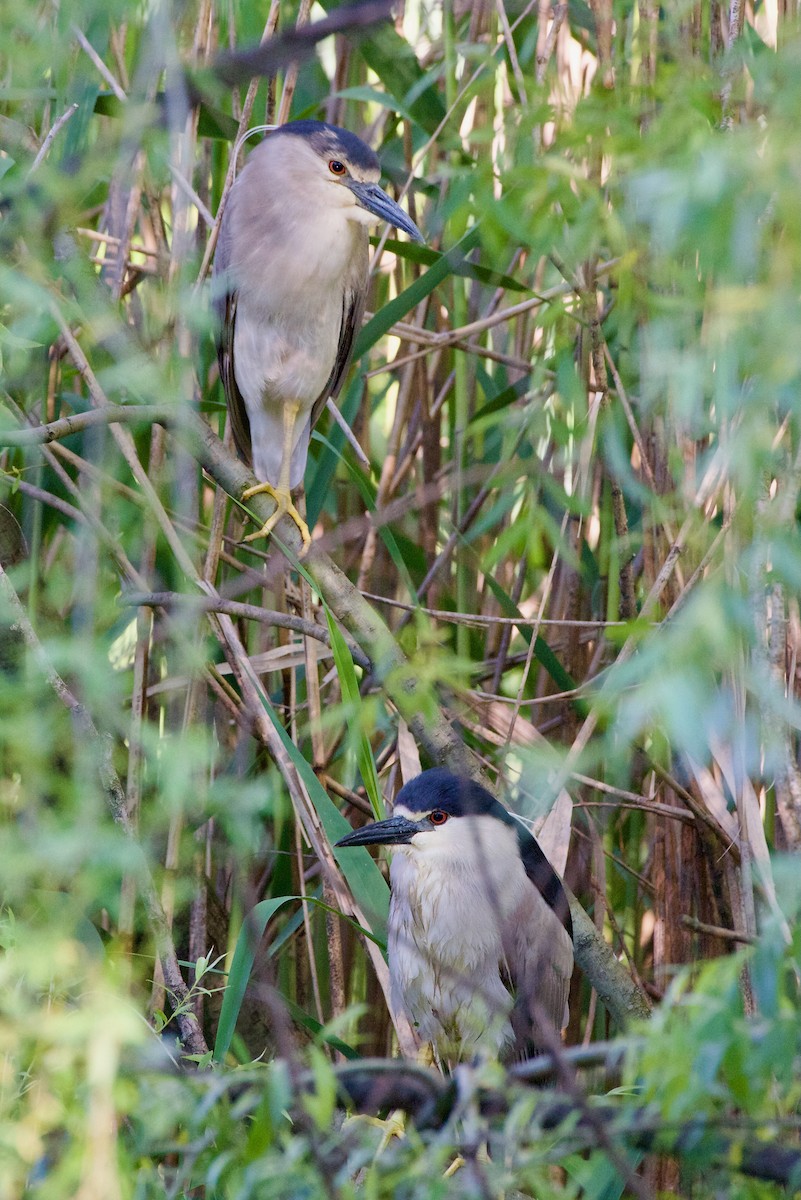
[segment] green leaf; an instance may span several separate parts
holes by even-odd
[[[625,1180],[612,1164],[606,1154],[594,1151],[587,1160],[575,1155],[563,1160],[562,1164],[570,1178],[581,1187],[582,1200],[619,1200],[625,1189]],[[619,1153],[626,1158],[633,1173],[644,1156],[642,1152],[621,1149]]]
[[[366,103],[373,103],[397,113],[410,121],[414,119],[410,108],[404,107],[399,100],[373,87],[365,85],[349,87],[341,90],[335,94],[342,99],[357,100]]]
[[[451,274],[462,278],[473,279],[487,286],[533,295],[533,289],[511,276],[484,266],[466,260],[459,263],[451,263]],[[403,241],[389,236],[385,241],[386,248],[406,260],[427,266],[433,266],[443,257],[442,253],[415,242]],[[370,240],[376,246],[381,240],[379,235],[373,235]]]
[[[376,512],[377,487],[364,471],[340,452],[340,448],[344,442],[344,435],[338,426],[332,426],[329,439],[316,432],[312,433],[312,440],[321,443],[325,448],[312,475],[312,483],[308,493],[307,510],[310,528],[315,523],[322,509],[326,488],[330,487],[336,462],[341,462],[358,488],[368,512]],[[388,525],[382,522],[377,533],[384,543],[392,560],[412,599],[416,602],[417,596],[407,564],[407,557],[399,547],[397,539]],[[346,403],[350,406],[351,392],[361,392],[355,379],[347,394]],[[350,416],[343,405],[343,414],[350,423]]]
[[[327,440],[316,430],[312,435],[313,442],[323,442],[324,448],[307,470],[307,516],[310,529],[314,527],[325,504],[327,495],[333,485],[337,462],[349,463],[343,452],[346,441],[344,433],[338,425],[331,420]],[[357,416],[362,396],[363,380],[355,373],[349,384],[336,402],[348,425],[352,425]]]
[[[230,1047],[258,949],[268,923],[284,904],[305,900],[339,916],[343,915],[318,899],[310,896],[287,895],[268,899],[257,904],[248,914],[241,927],[228,975],[227,985],[224,991],[213,1055],[214,1062],[222,1062]],[[302,1011],[285,997],[281,997],[291,1015],[296,1018]],[[378,940],[370,930],[364,930],[349,919],[345,918],[364,934]],[[303,1024],[312,1019],[303,1014]],[[316,1033],[323,1028],[318,1025]]]
[[[429,134],[433,134],[445,118],[445,109],[443,101],[435,89],[436,73],[429,73],[428,78],[421,67],[413,47],[401,37],[390,23],[384,23],[360,43],[360,53],[366,63],[378,76],[388,91],[398,100],[399,108],[408,108],[415,120]],[[327,10],[332,6],[327,0],[323,5]]]
[[[491,415],[503,410],[526,393],[530,380],[530,375],[525,375],[514,383],[506,387],[480,408],[473,416],[468,425],[469,430]]]
[[[392,531],[386,523],[382,523],[378,529],[378,533],[385,545],[399,574],[405,585],[412,600],[417,602],[417,594],[404,556]],[[360,469],[349,465],[351,474],[358,486],[368,511],[375,512],[377,491],[376,487]]]
[[[363,707],[359,687],[351,654],[328,605],[324,605],[334,659],[341,687],[343,700],[350,706],[355,720],[359,728],[357,755],[361,777],[369,798],[376,820],[382,820],[386,816],[371,745],[362,724]]]
[[[198,134],[207,138],[233,142],[237,135],[239,126],[237,121],[206,100],[199,103]],[[94,112],[99,115],[117,118],[122,117],[125,106],[113,93],[99,93],[94,103]],[[166,104],[165,93],[159,93],[153,100],[159,111],[163,110]],[[200,85],[206,79],[202,73],[197,73],[196,82]],[[196,89],[201,92],[201,86]]]
[[[281,998],[292,1020],[313,1034],[319,1041],[331,1046],[349,1060],[358,1061],[361,1056],[352,1046],[345,1042],[298,1005],[285,997]]]
[[[223,1061],[228,1051],[236,1026],[258,947],[268,922],[283,905],[296,897],[283,896],[262,901],[253,908],[244,921],[237,940],[221,1008],[213,1055],[215,1062]]]
[[[432,267],[399,295],[382,308],[361,330],[356,340],[354,357],[359,358],[377,342],[379,338],[388,332],[396,321],[400,320],[435,289],[438,285],[455,272],[478,242],[478,226],[473,226],[450,250],[440,256]]]

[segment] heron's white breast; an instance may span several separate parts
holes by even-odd
[[[232,252],[228,272],[230,284],[238,292],[234,357],[237,382],[252,421],[252,410],[274,397],[279,409],[286,400],[297,403],[303,411],[312,407],[331,374],[338,350],[346,285],[353,283],[352,266],[367,239],[367,231],[347,219],[345,209],[328,204],[314,192],[293,202],[291,193],[261,193],[258,203],[251,188],[243,201],[241,193],[232,197],[231,227]]]
[[[503,923],[518,904],[529,884],[520,858],[515,831],[491,816],[453,818],[444,826],[416,835],[411,845],[399,847],[394,854],[391,869],[391,883],[394,896],[414,913],[418,931],[430,952],[439,959],[472,968],[482,959],[500,956]]]
[[[486,1047],[496,1054],[513,1037],[508,1015],[512,1001],[501,976],[504,923],[516,908],[526,888],[530,888],[520,857],[514,830],[489,816],[451,818],[446,825],[415,836],[411,844],[396,849],[391,866],[392,893],[389,924],[389,960],[394,1002],[404,1007],[424,1038],[446,1046],[454,1036],[466,1046]]]

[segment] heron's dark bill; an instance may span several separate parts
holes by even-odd
[[[408,234],[412,239],[420,243],[424,242],[423,236],[408,214],[376,184],[351,180],[346,184],[353,193],[359,205],[380,219]]]
[[[424,828],[422,824],[401,816],[397,816],[368,825],[347,835],[335,843],[336,847],[343,847],[364,846],[378,844],[393,845],[408,844],[414,835]]]

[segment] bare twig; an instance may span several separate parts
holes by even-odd
[[[266,609],[259,606],[225,599],[215,595],[192,595],[168,592],[157,593],[139,592],[123,593],[119,603],[128,606],[162,607],[169,611],[178,608],[193,612],[219,612],[234,617],[288,629],[312,638],[330,647],[330,636],[327,629],[315,621],[276,610]],[[370,659],[352,639],[348,638],[348,645],[355,662],[366,670],[370,665]]]
[[[63,112],[50,129],[44,139],[28,172],[29,176],[37,170],[46,156],[53,142],[60,131],[78,109],[78,102],[72,104]]]
[[[754,935],[740,931],[727,929],[728,928],[707,924],[692,916],[682,915],[681,922],[685,927],[697,932],[701,932],[722,940],[745,944],[753,944],[756,939]]]
[[[553,54],[560,29],[567,15],[568,7],[567,3],[555,3],[551,9],[551,23],[542,46],[537,55],[536,76],[537,83],[541,84],[544,80],[548,63]]]
[[[73,24],[71,28],[74,36],[103,78],[111,88],[118,100],[123,103],[128,100],[125,92],[84,34],[77,25]]]
[[[130,405],[118,406],[105,403],[104,407],[70,415],[46,424],[14,430],[6,429],[0,430],[0,446],[21,446],[49,444],[90,428],[117,423],[126,423],[150,425],[156,422],[166,424],[180,419],[180,414],[168,407]]]

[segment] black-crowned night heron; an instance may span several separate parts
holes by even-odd
[[[338,841],[337,846],[389,845],[395,850],[390,868],[391,896],[388,933],[389,969],[393,1007],[405,1013],[440,1061],[449,1064],[476,1056],[515,1059],[550,1046],[566,1024],[568,991],[573,967],[572,927],[567,898],[559,878],[529,831],[482,786],[440,768],[424,772],[400,789],[391,818],[364,827]]]
[[[308,528],[293,504],[290,491],[303,480],[311,431],[329,397],[335,397],[343,383],[363,313],[368,282],[368,226],[384,220],[420,242],[423,237],[408,215],[378,186],[380,167],[375,153],[353,133],[321,122],[306,120],[279,126],[254,150],[232,188],[221,225],[214,266],[214,295],[219,323],[218,358],[237,449],[262,483],[246,492],[245,498],[261,490],[275,497],[276,511],[250,540],[268,534],[283,513],[291,515],[300,530],[305,551],[310,543]]]

